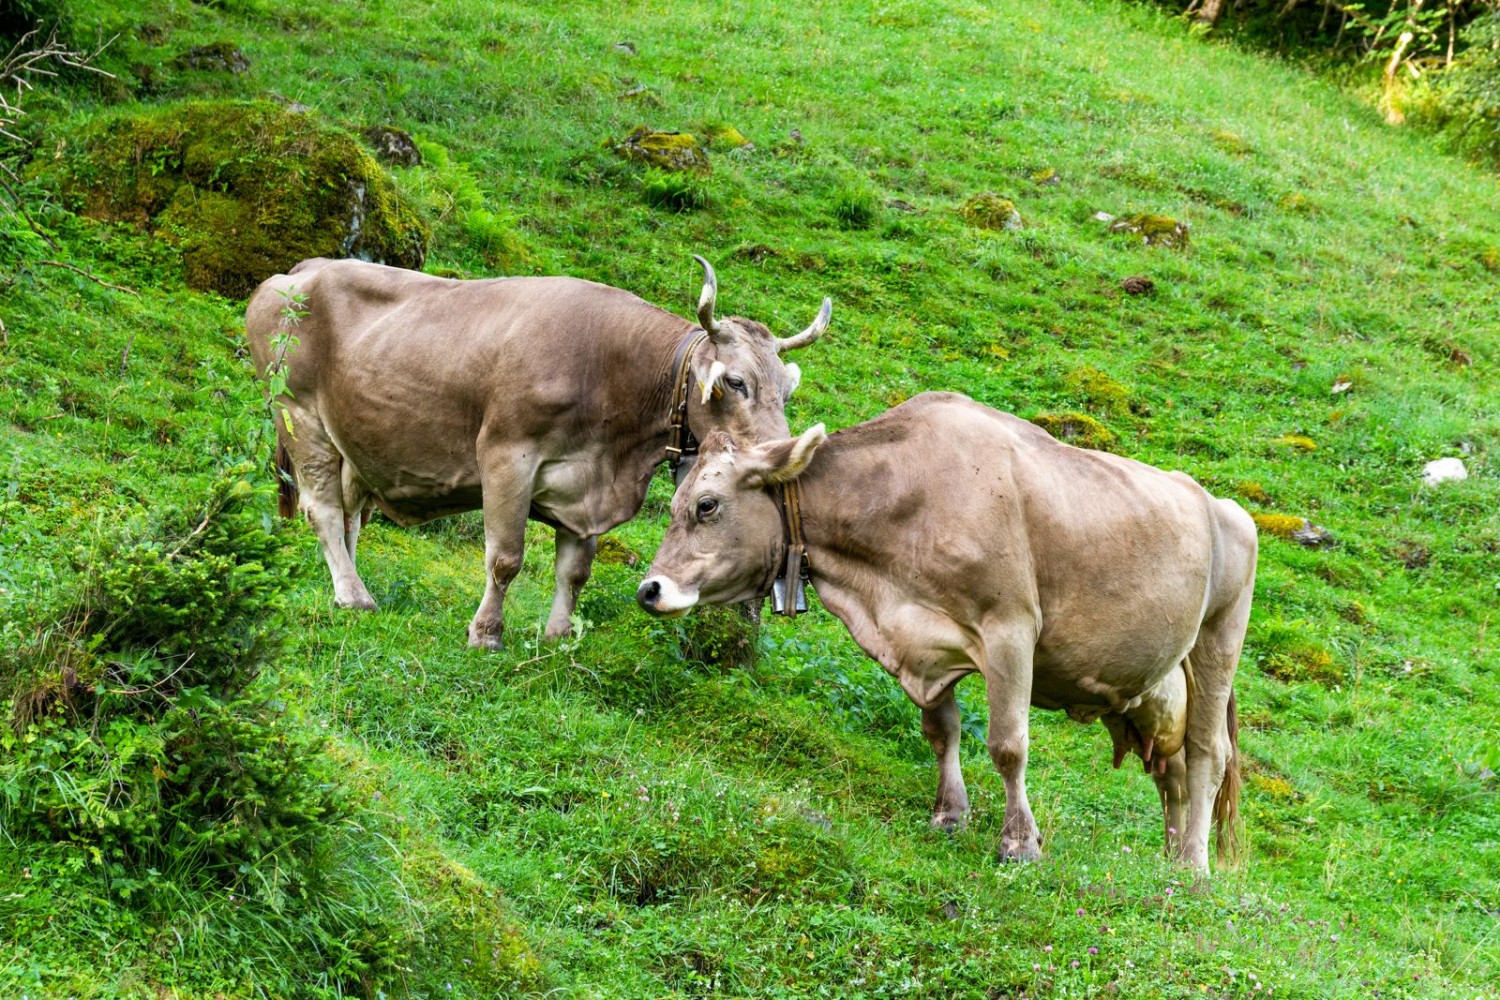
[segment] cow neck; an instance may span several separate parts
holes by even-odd
[[[773,585],[773,613],[793,618],[806,609],[805,588],[810,579],[810,566],[806,558],[806,546],[802,525],[800,487],[797,479],[793,479],[772,488],[772,494],[777,501],[783,528],[784,553],[778,573]]]
[[[672,366],[673,394],[669,416],[670,434],[665,454],[675,477],[685,455],[697,455],[699,443],[688,424],[688,406],[691,372],[690,360],[694,352],[708,337],[708,333],[700,328],[694,328],[682,339],[677,347]]]

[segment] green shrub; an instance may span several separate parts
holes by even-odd
[[[0,727],[0,819],[13,837],[30,837],[73,845],[88,862],[121,876],[150,866],[224,877],[275,854],[278,871],[292,871],[294,857],[313,849],[319,834],[346,809],[319,755],[320,743],[286,722],[283,706],[257,676],[279,643],[282,591],[296,564],[284,537],[267,525],[247,482],[224,477],[196,502],[163,508],[138,518],[75,556],[76,582],[59,610],[41,615],[0,658],[0,694],[7,702],[9,726]]]
[[[1458,147],[1466,152],[1500,160],[1500,10],[1471,22],[1461,34],[1466,47],[1462,57],[1449,68],[1437,74],[1417,98],[1417,115],[1441,127],[1453,140]]]

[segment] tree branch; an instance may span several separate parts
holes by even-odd
[[[23,266],[29,266],[33,264],[61,268],[73,271],[107,288],[127,293],[133,296],[139,297],[139,292],[127,287],[113,284],[103,280],[86,270],[75,265],[64,262],[49,260],[26,262]]]

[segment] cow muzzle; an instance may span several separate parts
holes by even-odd
[[[659,617],[681,617],[697,604],[699,595],[697,591],[684,591],[667,577],[658,575],[649,577],[638,588],[636,598],[639,605],[647,612]]]

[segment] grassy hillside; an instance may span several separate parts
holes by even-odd
[[[1101,1],[771,5],[267,2],[76,4],[78,31],[119,30],[112,85],[65,81],[36,106],[34,173],[70,155],[91,121],[183,99],[283,96],[335,127],[393,123],[416,136],[425,163],[391,173],[434,229],[427,269],[447,274],[568,273],[621,286],[689,316],[702,253],[719,268],[721,311],[759,318],[783,335],[807,324],[825,293],[836,302],[831,333],[806,353],[790,424],[848,426],[925,389],[955,389],[1024,417],[1082,414],[1124,454],[1188,473],[1265,518],[1256,607],[1239,679],[1248,857],[1205,884],[1163,862],[1155,788],[1138,770],[1111,770],[1105,731],[1034,712],[1029,786],[1047,857],[1033,866],[997,865],[1002,786],[985,753],[979,682],[961,684],[972,820],[955,838],[926,829],[937,772],[911,706],[827,614],[764,626],[753,666],[724,667],[700,625],[649,621],[631,599],[666,521],[664,479],[616,549],[585,591],[573,640],[539,642],[551,588],[551,538],[534,525],[501,655],[465,649],[464,630],[482,591],[480,527],[473,515],[406,532],[377,519],[362,538],[361,571],[382,611],[338,613],[311,533],[293,524],[283,646],[252,689],[270,728],[295,734],[329,803],[316,849],[218,869],[189,852],[103,856],[74,837],[8,828],[0,849],[0,996],[1104,996],[1467,997],[1494,995],[1500,951],[1500,684],[1493,628],[1500,596],[1500,185],[1335,90],[1265,59],[1206,43],[1155,12]],[[53,199],[36,211],[59,247],[14,244],[28,265],[1,273],[0,639],[40,677],[67,598],[99,569],[120,523],[210,494],[213,481],[257,483],[243,503],[270,524],[268,418],[241,347],[242,303],[186,290],[175,251],[127,226],[89,222]],[[713,139],[706,179],[645,173],[606,147],[639,124]],[[66,783],[74,744],[39,758],[25,729],[0,741],[8,807],[37,776]],[[1190,227],[1183,250],[1110,233],[1095,213],[1165,215]],[[173,66],[178,52],[218,40],[241,47],[250,67],[237,75]],[[1022,229],[977,228],[961,206],[988,191],[1015,202]],[[1337,544],[1312,550],[1276,536],[1288,517],[1313,519]],[[1435,489],[1420,482],[1424,462],[1462,455],[1472,478]],[[114,290],[43,259],[73,264],[131,292]],[[1132,275],[1155,283],[1149,295],[1121,288]]]

